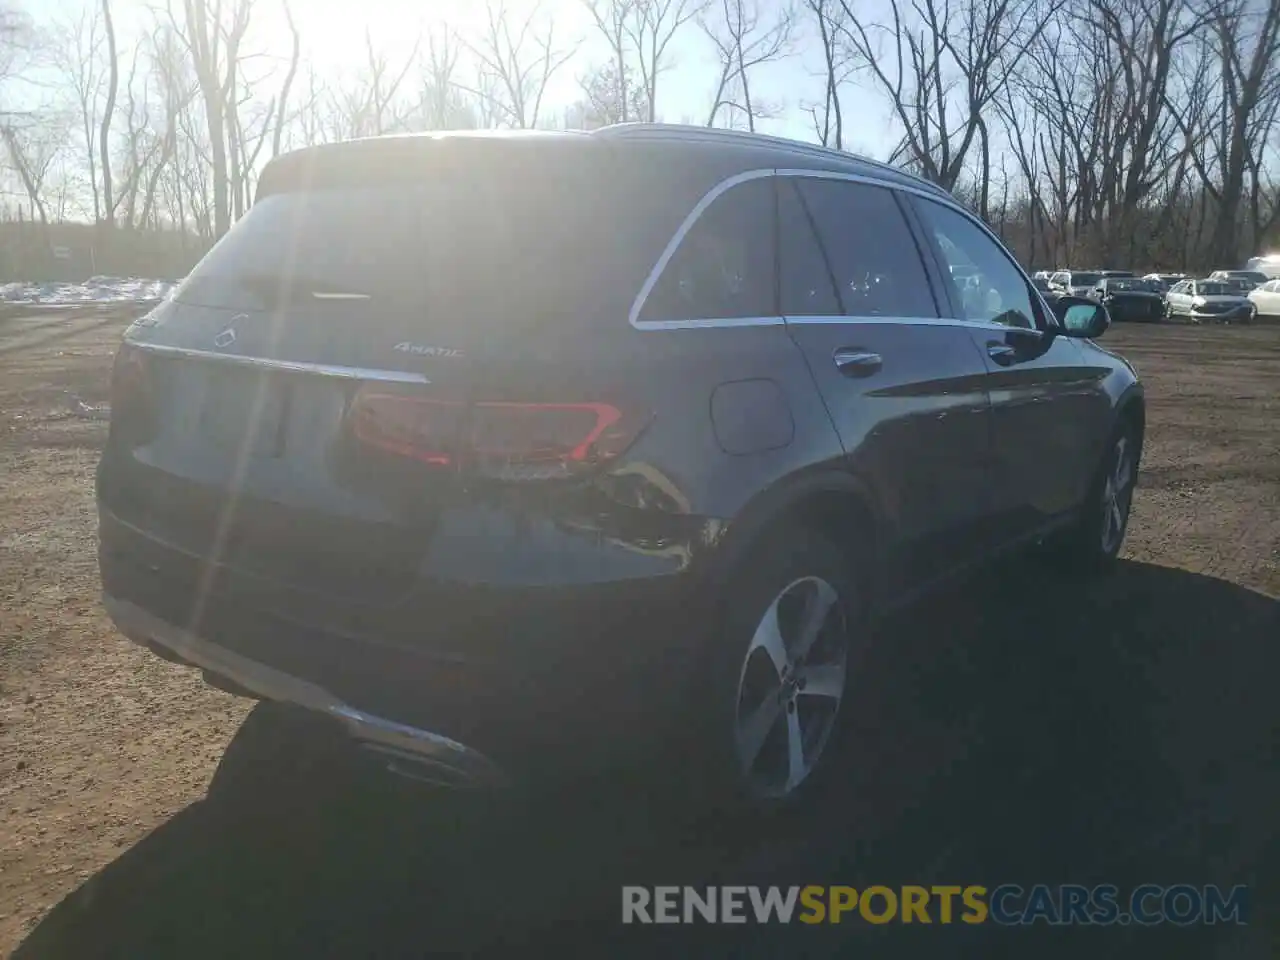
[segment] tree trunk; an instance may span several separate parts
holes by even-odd
[[[103,211],[103,220],[109,230],[114,224],[114,206],[110,160],[110,129],[118,88],[118,68],[116,40],[109,0],[102,0],[106,36],[108,45],[109,73],[107,98],[101,123],[99,148],[103,187],[102,193]]]

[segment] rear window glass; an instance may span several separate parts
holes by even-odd
[[[1199,295],[1205,295],[1209,296],[1218,295],[1227,295],[1233,292],[1227,284],[1219,282],[1203,282],[1196,285],[1196,293]]]
[[[1125,291],[1130,292],[1151,292],[1153,288],[1151,282],[1143,279],[1117,278],[1111,278],[1106,281],[1106,287],[1108,291],[1115,292]]]
[[[319,189],[285,191],[264,195],[199,264],[174,295],[180,303],[245,310],[296,307],[342,309],[356,319],[386,309],[419,311],[424,317],[451,318],[498,328],[539,318],[589,314],[587,299],[603,286],[599,277],[617,251],[618,195],[603,156],[576,156],[587,151],[555,151],[554,157],[518,157],[459,170],[460,164],[434,171],[425,164],[420,178],[388,177],[388,183],[328,183]]]
[[[1090,286],[1095,284],[1100,280],[1100,275],[1095,273],[1072,273],[1070,276],[1070,283],[1074,286]]]

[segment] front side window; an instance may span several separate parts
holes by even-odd
[[[1035,328],[1035,313],[1031,293],[1025,278],[995,241],[966,216],[941,204],[922,199],[918,203],[921,214],[938,247],[952,279],[954,302],[960,306],[963,319],[986,321],[1014,327]]]
[[[776,316],[773,185],[771,178],[763,177],[740,183],[716,198],[689,229],[645,300],[639,319],[643,321],[705,320]]]
[[[917,244],[894,195],[889,189],[840,179],[801,177],[793,179],[818,234],[845,316],[871,316],[936,318],[938,311]]]

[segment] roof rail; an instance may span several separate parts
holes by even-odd
[[[602,127],[592,131],[592,135],[610,138],[641,138],[693,140],[708,142],[738,142],[744,144],[771,145],[787,149],[793,152],[813,157],[854,161],[908,178],[941,195],[949,195],[942,187],[926,179],[888,163],[872,159],[862,155],[779,136],[745,131],[680,124],[637,122],[627,122]]]

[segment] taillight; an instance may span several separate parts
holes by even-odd
[[[504,480],[531,480],[569,477],[609,461],[625,452],[644,425],[642,418],[625,416],[621,409],[608,403],[542,403],[478,402],[470,410],[468,436],[464,451],[470,470],[483,476]]]
[[[436,466],[449,466],[455,463],[458,431],[465,405],[461,402],[429,399],[400,394],[366,390],[361,390],[353,402],[350,413],[350,422],[356,439],[373,448]]]
[[[547,403],[495,401],[464,402],[417,397],[367,388],[358,392],[351,410],[351,424],[356,439],[367,446],[433,466],[452,467],[469,474],[498,480],[515,481],[570,478],[624,454],[646,424],[648,417],[631,415],[616,405],[600,402]]]
[[[113,365],[110,386],[110,401],[113,422],[127,416],[145,414],[149,411],[151,403],[151,384],[148,357],[146,352],[125,341],[117,351]]]

